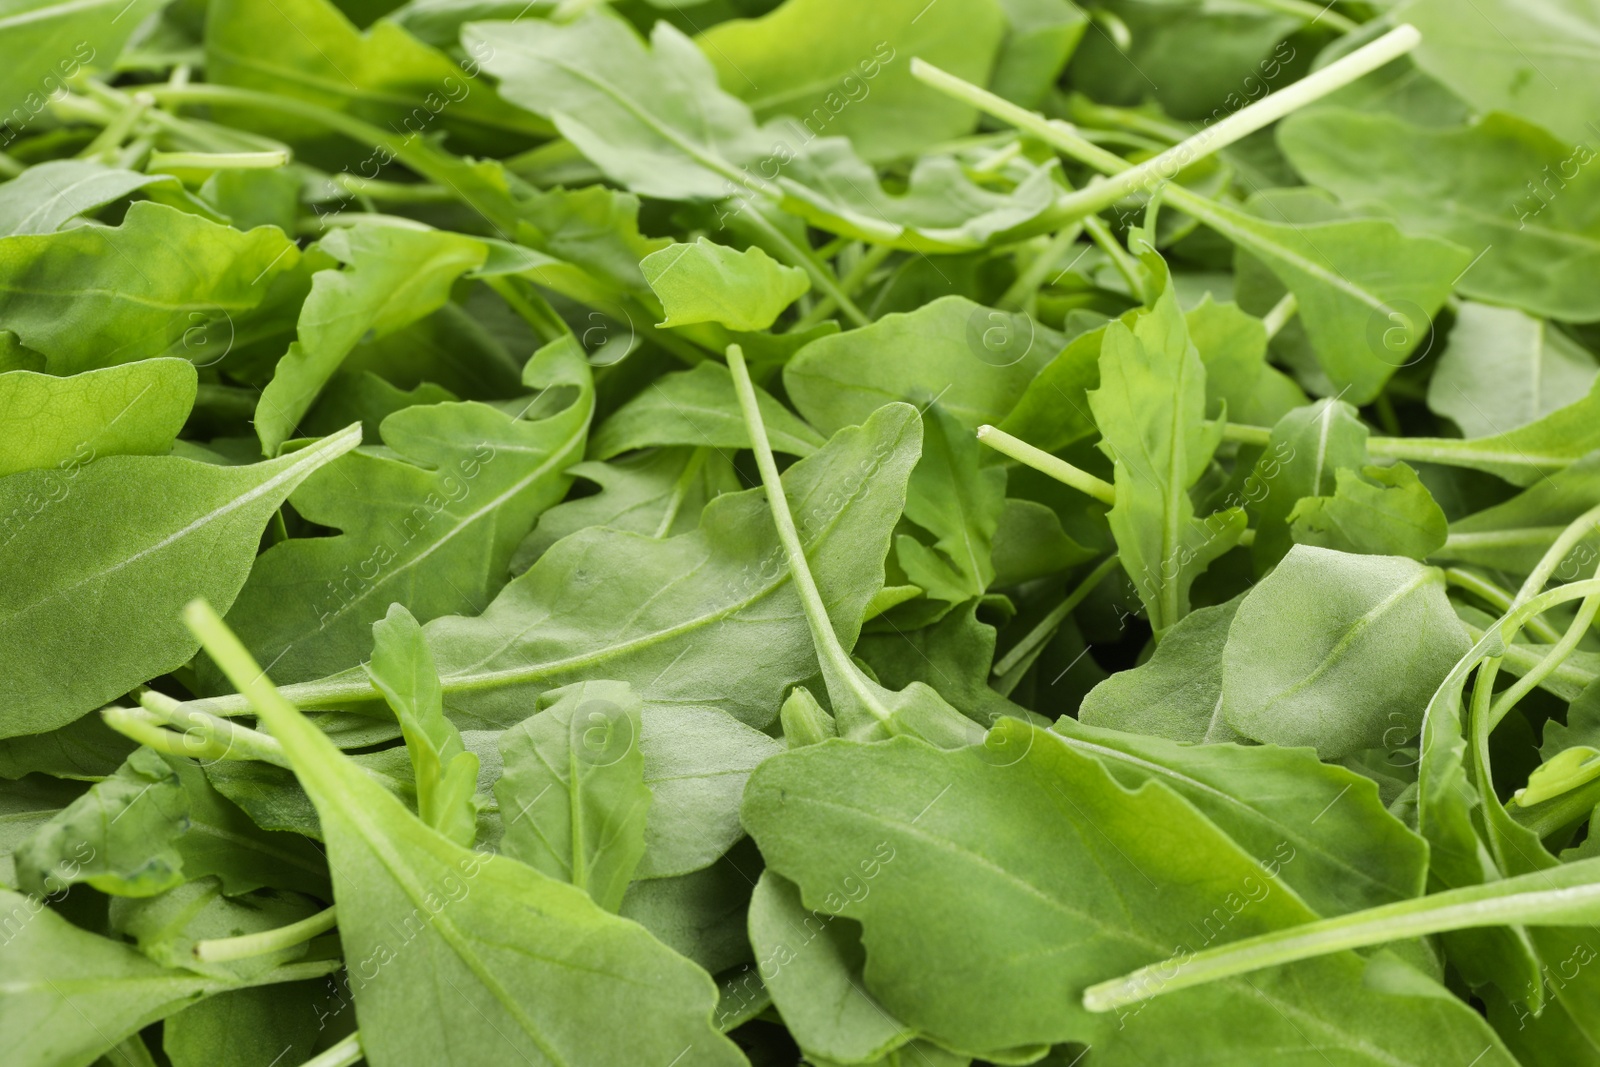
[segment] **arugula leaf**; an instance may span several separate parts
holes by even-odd
[[[1254,555],[1259,570],[1276,564],[1291,547],[1290,519],[1301,499],[1331,496],[1336,491],[1338,471],[1366,465],[1368,430],[1349,403],[1327,399],[1288,412],[1274,425],[1267,446],[1241,491],[1258,521]]]
[[[31,167],[12,180],[0,185],[0,237],[53,233],[69,222],[137,191],[180,208],[185,201],[182,185],[171,175],[148,174],[108,166],[89,160],[52,160]]]
[[[1423,44],[1416,53],[1417,64],[1481,111],[1510,111],[1572,142],[1587,142],[1600,98],[1584,73],[1600,50],[1600,33],[1587,0],[1487,0],[1468,13],[1440,0],[1413,0],[1401,8],[1397,16],[1414,24],[1423,32]]]
[[[445,718],[438,673],[418,623],[402,605],[393,604],[386,617],[373,625],[374,651],[364,668],[399,720],[414,769],[418,814],[423,822],[458,844],[470,845],[476,829],[476,810],[473,800],[479,772],[478,756],[464,750],[459,730]]]
[[[863,923],[867,989],[895,1016],[946,1046],[973,1053],[1038,1042],[1091,1041],[1109,1063],[1158,1062],[1201,1044],[1210,1054],[1245,1061],[1268,1049],[1307,1047],[1304,1025],[1315,1027],[1315,1049],[1338,1048],[1350,1063],[1433,1063],[1441,1045],[1510,1065],[1480,1017],[1418,973],[1396,963],[1406,983],[1367,987],[1362,960],[1350,955],[1328,957],[1253,977],[1251,985],[1219,983],[1162,997],[1116,1021],[1090,1015],[1078,1007],[1082,988],[1123,959],[1140,959],[1228,931],[1226,937],[1305,922],[1313,915],[1282,882],[1178,796],[1157,783],[1129,792],[1095,759],[1076,753],[1063,739],[1013,720],[1003,720],[983,746],[943,752],[907,737],[872,745],[830,742],[777,756],[757,771],[746,794],[745,819],[773,870],[798,883],[805,905]],[[1416,1027],[1424,1014],[1431,1022],[1426,1037]],[[981,921],[984,937],[969,936]]]
[[[1402,462],[1390,467],[1366,466],[1358,474],[1342,468],[1336,472],[1336,490],[1332,496],[1302,498],[1288,518],[1294,542],[1354,553],[1401,556],[1424,561],[1444,546],[1449,532],[1445,514],[1411,468]]]
[[[147,360],[61,378],[22,370],[0,374],[0,476],[37,468],[54,467],[65,475],[99,456],[163,453],[170,449],[193,405],[196,392],[196,374],[191,363],[180,359]]]
[[[541,348],[529,361],[522,376],[527,386],[546,390],[538,397],[504,411],[475,401],[406,408],[388,416],[381,427],[386,449],[355,452],[309,481],[291,497],[296,510],[309,520],[342,531],[337,537],[291,538],[274,546],[261,556],[230,615],[242,636],[287,679],[314,678],[359,663],[370,647],[370,628],[396,599],[421,621],[458,611],[479,609],[503,584],[511,554],[539,514],[562,497],[569,483],[565,468],[581,456],[594,402],[590,369],[571,338]]]
[[[346,265],[348,269],[317,271],[299,317],[296,342],[290,346],[260,398],[255,423],[265,454],[277,454],[346,356],[362,340],[384,336],[433,312],[448,300],[451,286],[459,276],[482,265],[487,253],[482,243],[453,233],[376,225],[364,225],[335,231],[320,242],[319,248]]]
[[[924,448],[908,484],[905,517],[936,537],[931,549],[904,533],[896,541],[898,561],[908,577],[931,595],[957,603],[985,594],[996,573],[990,554],[1005,500],[1005,470],[997,466],[981,467],[979,441],[935,401],[923,412]]]
[[[44,108],[44,99],[61,91],[63,82],[97,59],[108,67],[146,18],[163,7],[167,0],[138,0],[130,7],[112,0],[87,4],[62,0],[22,0],[8,5],[0,21],[8,57],[28,57],[29,62],[9,62],[0,75],[0,109],[10,119],[19,110],[30,117]]]
[[[639,747],[641,703],[625,685],[590,683],[544,695],[539,712],[503,733],[500,743],[505,769],[495,788],[506,823],[500,851],[553,878],[583,889],[604,910],[616,912],[645,849],[645,822],[652,795],[644,782],[644,760]]]
[[[739,413],[732,380],[725,365],[708,361],[690,370],[663,375],[608,417],[595,434],[588,453],[598,459],[610,459],[623,452],[654,446],[673,445],[731,451],[750,447],[750,440]],[[757,392],[773,449],[800,457],[809,456],[825,443],[823,437],[784,407],[763,389]]]
[[[1592,355],[1546,323],[1514,309],[1464,302],[1457,313],[1457,321],[1429,384],[1428,403],[1431,410],[1454,421],[1467,438],[1487,437],[1524,427],[1558,411],[1591,390],[1600,372]]]
[[[917,56],[963,78],[982,80],[988,75],[1002,41],[1004,20],[996,0],[958,0],[930,9],[916,0],[886,0],[866,8],[842,0],[790,0],[759,19],[731,19],[707,30],[696,40],[715,68],[722,88],[747,102],[759,122],[781,114],[800,121],[809,136],[847,136],[867,160],[878,161],[911,155],[939,142],[968,133],[977,120],[974,110],[930,89],[910,76],[909,57]]]
[[[1224,653],[1223,714],[1228,725],[1254,740],[1281,745],[1311,745],[1326,759],[1416,736],[1425,703],[1469,644],[1447,600],[1442,573],[1411,560],[1384,556],[1360,556],[1297,544],[1275,570],[1246,595],[1231,626]],[[1288,636],[1280,621],[1288,616],[1300,620],[1301,630]]]
[[[581,892],[507,857],[474,853],[430,829],[360,771],[274,689],[214,613],[197,604],[187,616],[287,752],[318,811],[327,840],[343,945],[348,958],[368,962],[355,998],[365,1053],[376,1060],[446,1062],[452,1057],[494,1062],[509,1047],[533,1064],[557,1064],[590,1057],[634,1062],[671,1059],[690,1047],[707,1064],[738,1064],[743,1056],[710,1025],[716,990],[703,971],[662,946],[636,925],[611,916]],[[626,1028],[610,1025],[624,1011],[636,1022]],[[508,914],[503,901],[516,900],[523,906]],[[428,1004],[417,1003],[418,990],[430,991]],[[405,916],[410,925],[391,925],[394,916]]]
[[[261,530],[281,503],[306,477],[359,444],[359,431],[354,427],[298,452],[253,466],[223,467],[175,457],[111,456],[78,468],[23,471],[0,480],[0,513],[9,516],[6,544],[11,566],[0,600],[0,675],[4,675],[5,713],[0,718],[0,737],[40,733],[67,723],[149,679],[184,664],[198,647],[171,614],[183,603],[201,593],[230,604],[247,580]],[[67,677],[59,672],[63,662],[74,665]]]
[[[141,201],[131,205],[119,227],[85,226],[54,233],[0,238],[0,319],[27,347],[45,355],[49,373],[66,374],[170,354],[212,363],[224,356],[245,315],[265,300],[274,280],[296,265],[299,255],[293,243],[273,227],[260,227],[245,233],[160,204]]]
[[[1438,236],[1484,254],[1456,283],[1461,292],[1479,299],[1514,305],[1539,315],[1580,322],[1600,318],[1600,298],[1573,279],[1595,270],[1600,263],[1600,182],[1585,164],[1593,160],[1592,130],[1585,128],[1578,150],[1534,126],[1505,115],[1490,115],[1470,126],[1440,130],[1422,129],[1394,116],[1328,109],[1293,117],[1280,128],[1279,140],[1297,169],[1312,182],[1335,193],[1349,207],[1396,217],[1408,230]],[[1361,144],[1360,160],[1330,148],[1340,144]],[[1434,42],[1425,35],[1422,56]],[[1544,85],[1536,73],[1529,81]]]
[[[1115,463],[1116,502],[1108,516],[1125,571],[1134,582],[1158,638],[1189,612],[1189,587],[1198,573],[1237,542],[1246,522],[1239,508],[1220,513],[1203,522],[1197,518],[1188,491],[1204,470],[1220,440],[1220,426],[1204,423],[1206,370],[1190,338],[1172,286],[1167,282],[1152,309],[1137,318],[1132,328],[1118,322],[1107,326],[1100,361],[1100,386],[1086,396],[1102,436],[1100,450]]]
[[[769,328],[786,307],[810,289],[810,280],[803,270],[774,262],[759,246],[738,251],[702,238],[692,244],[672,245],[647,255],[639,264],[653,292],[661,301],[667,317],[657,326],[661,328],[711,322],[739,331],[757,331]]]

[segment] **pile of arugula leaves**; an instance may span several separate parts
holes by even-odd
[[[0,1064],[4,1067],[670,1067],[1259,1064],[1567,1067],[1600,1063],[1600,532],[1600,11],[1582,0],[800,0],[13,0],[0,5]]]

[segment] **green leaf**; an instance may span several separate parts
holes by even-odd
[[[1186,743],[1212,743],[1238,740],[1239,736],[1223,719],[1223,650],[1241,598],[1235,598],[1224,604],[1195,610],[1170,629],[1147,661],[1131,669],[1115,673],[1085,695],[1077,716],[1087,726],[1148,735]]]
[[[681,876],[637,880],[631,883],[618,914],[647,928],[657,939],[715,976],[752,958],[746,919],[754,877],[760,870],[760,857],[753,844],[747,842],[707,868]]]
[[[301,681],[359,664],[370,648],[370,628],[396,600],[421,621],[455,612],[480,610],[503,584],[511,555],[541,512],[561,499],[570,483],[565,469],[581,456],[594,402],[590,371],[576,344],[569,338],[539,350],[523,371],[527,386],[546,389],[539,398],[506,411],[473,401],[405,408],[389,416],[381,426],[386,448],[358,451],[305,483],[291,498],[296,511],[310,521],[342,531],[337,536],[293,538],[273,546],[260,558],[229,617],[246,641],[284,677]]]
[[[314,471],[356,446],[360,433],[354,428],[280,459],[242,467],[224,467],[173,457],[112,456],[72,470],[23,471],[0,480],[0,512],[11,516],[5,536],[9,578],[0,589],[0,659],[5,711],[0,718],[0,737],[40,733],[60,726],[190,659],[197,647],[175,616],[180,605],[201,594],[225,605],[233,601],[253,563],[260,533],[284,498]]]
[[[170,354],[216,363],[242,325],[243,316],[263,302],[275,278],[294,266],[300,257],[293,243],[274,227],[259,227],[246,233],[159,204],[137,201],[117,227],[83,226],[61,232],[0,238],[0,321],[29,348],[45,355],[49,373],[66,374]]]
[[[1224,656],[1223,716],[1230,728],[1263,743],[1313,746],[1325,760],[1415,737],[1428,699],[1469,645],[1445,593],[1442,573],[1408,559],[1383,556],[1359,556],[1298,544],[1273,571],[1247,594],[1230,629]],[[1283,619],[1297,619],[1296,627],[1286,628]]]
[[[161,359],[143,361],[62,378],[23,370],[0,374],[0,476],[35,468],[56,467],[64,477],[71,477],[76,469],[100,456],[167,453],[194,404],[197,378],[193,366],[184,359]]]
[[[1210,562],[1234,546],[1244,527],[1244,515],[1236,509],[1199,521],[1188,492],[1206,468],[1220,440],[1221,425],[1205,423],[1205,368],[1189,336],[1173,287],[1168,282],[1153,309],[1139,316],[1131,329],[1119,321],[1107,326],[1100,362],[1100,386],[1086,396],[1102,436],[1099,447],[1115,464],[1116,503],[1108,516],[1125,571],[1134,582],[1158,638],[1188,612],[1190,583]]]
[[[924,0],[887,0],[864,7],[842,0],[791,0],[761,18],[729,20],[709,29],[696,40],[711,62],[724,89],[747,102],[759,122],[780,114],[799,120],[809,136],[847,136],[867,160],[879,161],[912,155],[932,145],[971,132],[977,117],[974,110],[921,84],[909,74],[913,55],[963,78],[981,82],[987,78],[1003,37],[1005,21],[996,0],[955,0],[928,9]]]
[[[374,646],[371,659],[363,666],[374,685],[384,696],[401,725],[414,770],[419,819],[457,844],[471,845],[476,828],[476,808],[473,801],[479,770],[478,756],[464,750],[459,730],[444,716],[439,676],[419,624],[401,604],[392,604],[386,617],[373,625]]]
[[[607,418],[595,434],[588,454],[602,461],[633,449],[669,445],[735,450],[750,448],[750,440],[739,411],[732,381],[726,365],[707,361],[690,370],[663,375]],[[774,450],[801,457],[813,454],[825,439],[762,389],[757,393]]]
[[[220,993],[209,997],[167,1018],[163,1025],[163,1049],[175,1067],[274,1067],[272,1056],[282,1056],[282,1062],[302,1062],[311,1058],[327,1024],[324,1017],[332,1013],[318,1001],[329,996],[326,981],[290,983]]]
[[[111,67],[124,45],[148,16],[165,6],[165,0],[112,0],[87,4],[65,0],[22,0],[8,5],[0,18],[0,34],[4,40],[6,62],[0,66],[0,109],[12,123],[18,110],[31,119],[47,108],[47,99],[63,91],[64,82],[92,63],[103,70]],[[27,128],[26,118],[17,126]]]
[[[482,265],[487,252],[482,242],[448,232],[378,225],[361,225],[335,231],[321,241],[319,247],[346,265],[347,269],[318,271],[300,313],[295,344],[291,345],[259,400],[255,423],[265,454],[275,455],[295,431],[323,388],[358,342],[385,336],[435,311],[449,299],[451,285],[464,273]]]
[[[774,262],[762,249],[753,246],[741,251],[701,238],[692,244],[675,244],[650,254],[639,263],[646,280],[661,303],[667,317],[657,326],[663,328],[710,322],[738,331],[766,330],[788,306],[810,289],[810,280],[803,270]]]
[[[153,897],[116,899],[110,906],[110,926],[156,962],[170,967],[191,969],[220,979],[258,977],[278,965],[306,957],[307,945],[299,944],[237,961],[215,962],[198,960],[195,951],[196,942],[263,932],[303,920],[323,909],[317,901],[300,894],[271,892],[234,896],[224,895],[222,882],[214,877],[192,881]]]
[[[1326,109],[1293,117],[1282,125],[1278,139],[1298,171],[1355,210],[1392,216],[1408,230],[1443,238],[1484,254],[1456,284],[1462,293],[1478,299],[1520,307],[1536,315],[1582,322],[1600,318],[1600,297],[1577,280],[1600,269],[1600,180],[1594,167],[1593,130],[1585,127],[1576,150],[1538,127],[1504,115],[1491,115],[1471,126],[1434,130],[1419,128],[1395,116]],[[1335,146],[1361,145],[1359,154],[1339,151]],[[1436,42],[1425,33],[1422,55]],[[1529,86],[1542,86],[1542,79],[1534,73]],[[1521,15],[1508,28],[1525,24]],[[1475,22],[1482,11],[1465,16]]]
[[[908,486],[905,517],[935,536],[934,555],[905,535],[898,540],[901,564],[913,582],[931,591],[933,581],[923,581],[923,571],[931,571],[951,593],[946,598],[955,604],[985,594],[996,573],[990,554],[1005,500],[1005,470],[998,466],[980,467],[981,447],[974,435],[935,401],[923,413],[924,447]],[[922,552],[908,559],[908,542]],[[907,565],[919,558],[927,558],[915,566]]]
[[[934,399],[969,430],[986,423],[999,423],[1022,396],[1030,381],[1061,347],[1059,336],[1025,316],[989,310],[961,297],[945,297],[907,314],[890,314],[869,326],[815,341],[803,348],[784,369],[783,380],[789,397],[805,420],[826,433],[862,422],[881,405],[894,399],[922,405]]]
[[[797,886],[769,870],[763,873],[751,898],[749,920],[752,946],[765,975],[765,984],[784,1023],[807,1057],[850,1063],[872,1062],[909,1042],[916,1033],[893,1017],[861,985],[861,971],[866,961],[858,923],[806,909]],[[893,862],[893,849],[887,845],[862,861],[862,871],[851,876],[851,885],[867,885],[886,860]]]
[[[1407,236],[1388,220],[1368,219],[1320,222],[1272,221],[1217,203],[1208,208],[1204,222],[1233,241],[1241,253],[1257,258],[1298,301],[1299,315],[1331,392],[1355,405],[1370,402],[1399,368],[1408,364],[1430,328],[1432,318],[1450,294],[1454,282],[1471,263],[1472,252],[1435,237]],[[1270,200],[1255,203],[1257,211],[1272,211]]]
[[[1493,436],[1526,426],[1558,411],[1589,392],[1597,378],[1596,358],[1545,322],[1513,309],[1463,302],[1448,343],[1429,382],[1428,405],[1435,413],[1452,419],[1468,438]]]
[[[1347,552],[1410,557],[1421,562],[1443,547],[1449,534],[1445,514],[1411,468],[1402,462],[1390,467],[1366,466],[1358,473],[1342,468],[1335,473],[1337,486],[1334,496],[1302,498],[1289,517],[1294,542]]]
[[[482,65],[499,78],[502,96],[549,118],[564,137],[613,181],[641,195],[670,199],[762,198],[833,232],[925,251],[966,251],[1037,216],[1051,203],[1053,164],[1029,169],[1015,190],[997,193],[973,182],[955,160],[945,157],[924,158],[913,168],[904,193],[887,193],[873,170],[842,137],[815,139],[790,119],[759,128],[747,105],[718,87],[712,64],[687,37],[662,20],[654,25],[649,49],[625,22],[593,10],[569,24],[473,23],[462,29],[466,48],[486,53]]]
[[[1320,762],[1311,750],[1231,744],[1184,744],[1124,731],[1097,729],[1064,717],[1051,728],[1078,752],[1096,757],[1126,788],[1135,789],[1147,781],[1158,781],[1187,800],[1250,853],[1260,858],[1315,911],[1325,915],[1340,914],[1420,896],[1424,889],[1428,852],[1426,843],[1385,809],[1374,781],[1352,771]]]
[[[478,76],[478,65],[469,59],[465,70],[448,56],[416,40],[400,25],[382,18],[363,33],[335,5],[325,0],[277,0],[266,6],[227,0],[206,13],[204,43],[208,81],[278,94],[330,108],[413,137],[447,130],[465,150],[483,153],[503,147],[507,140],[549,134],[548,126],[498,98]],[[305,139],[306,125],[280,116],[251,113],[248,124],[291,142]],[[366,176],[387,160],[376,153],[358,168]]]
[[[706,1065],[738,1065],[744,1058],[710,1025],[717,990],[702,970],[663,947],[638,926],[606,913],[585,894],[512,859],[463,849],[424,825],[337,750],[328,739],[279,695],[213,613],[191,609],[212,656],[228,666],[230,677],[250,698],[265,725],[282,743],[316,808],[326,835],[345,955],[357,963],[356,1009],[366,1056],[378,1063],[500,1062],[509,1045],[518,1058],[541,1067],[592,1059],[600,1062],[667,1063],[690,1047]]]
[[[479,617],[443,617],[424,627],[441,673],[447,711],[455,719],[502,726],[517,723],[540,694],[576,681],[606,676],[629,683],[646,702],[711,704],[758,728],[774,721],[785,688],[817,673],[816,654],[760,489],[719,496],[706,507],[695,532],[662,541],[602,528],[585,529],[556,543],[530,570],[509,584]],[[802,541],[841,640],[852,644],[868,604],[883,584],[883,561],[918,449],[920,423],[911,407],[889,404],[860,427],[841,431],[822,449],[786,470],[783,484],[797,504]],[[351,672],[285,689],[287,694],[309,706],[352,707],[373,699],[364,674]],[[200,704],[217,709],[239,705],[235,697]]]
[[[1000,0],[1009,25],[990,80],[990,88],[997,94],[1024,107],[1036,108],[1050,88],[1055,85],[1089,26],[1089,16],[1068,0]],[[946,64],[932,60],[943,69],[954,70]],[[980,80],[965,75],[968,80]]]
[[[100,716],[86,716],[57,730],[42,734],[0,739],[0,778],[15,780],[35,772],[60,778],[95,781],[113,774],[135,747],[134,743],[109,728]]]
[[[1286,1050],[1335,1053],[1347,1064],[1437,1064],[1443,1046],[1468,1059],[1496,1046],[1481,1017],[1417,973],[1407,972],[1419,997],[1365,986],[1363,961],[1349,953],[1162,997],[1119,1019],[1091,1016],[1079,1006],[1082,989],[1127,961],[1301,923],[1315,915],[1257,858],[1251,857],[1184,800],[1155,782],[1129,792],[1096,759],[1075,752],[1063,739],[1013,720],[1002,720],[985,745],[943,752],[906,737],[873,746],[832,741],[775,757],[757,771],[746,794],[745,819],[773,870],[799,885],[804,905],[862,923],[866,988],[890,1013],[945,1046],[974,1054],[1039,1042],[1084,1041],[1108,1064],[1182,1062],[1200,1047],[1217,1062],[1261,1062]],[[1483,1062],[1512,1063],[1501,1050]],[[862,864],[880,861],[870,881]]]
[[[616,912],[645,849],[645,822],[652,795],[644,783],[644,761],[639,747],[641,703],[626,686],[598,682],[556,691],[541,698],[541,711],[503,733],[500,743],[505,768],[495,788],[506,825],[500,851],[551,877],[582,889],[604,910]]]
[[[12,180],[0,185],[0,237],[53,233],[66,223],[137,191],[148,191],[169,198],[179,198],[184,195],[177,179],[169,175],[149,174],[107,166],[88,160],[61,159],[44,162],[29,168]]]
[[[1600,108],[1600,92],[1587,74],[1600,54],[1600,32],[1589,0],[1474,0],[1479,5],[1465,12],[1446,0],[1414,0],[1397,11],[1397,17],[1417,26],[1424,38],[1414,58],[1423,71],[1440,80],[1481,112],[1502,111],[1514,113],[1574,143],[1586,143],[1593,134],[1591,124]]]
[[[1331,496],[1337,488],[1337,471],[1366,465],[1368,431],[1353,406],[1329,398],[1288,412],[1274,425],[1268,444],[1240,492],[1258,521],[1254,555],[1259,571],[1276,564],[1291,547],[1289,520],[1301,498]]]

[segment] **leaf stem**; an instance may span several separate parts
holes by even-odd
[[[890,713],[871,690],[839,640],[811,571],[786,498],[761,415],[757,398],[740,345],[729,345],[727,360],[780,541],[787,557],[791,576],[801,600],[830,692],[839,686],[845,687],[881,722],[888,724]]]
[[[1360,24],[1333,10],[1331,2],[1325,5],[1304,0],[1244,0],[1244,2],[1263,9],[1290,16],[1308,20],[1305,28],[1321,23],[1341,36],[1360,28]]]
[[[1081,219],[1081,224],[1094,242],[1107,256],[1128,287],[1131,295],[1142,304],[1149,305],[1149,296],[1139,272],[1138,264],[1117,239],[1108,226],[1098,216],[1090,215]]]
[[[844,316],[856,327],[869,325],[871,321],[845,292],[831,270],[817,259],[811,249],[799,247],[758,209],[739,215],[739,222],[758,232],[764,243],[769,244],[788,265],[803,269],[811,278],[813,285],[827,298],[833,300]]]
[[[838,283],[841,291],[852,298],[871,275],[896,249],[889,245],[874,245],[864,253]],[[837,303],[831,296],[826,295],[798,319],[788,332],[803,330],[819,323],[838,307]]]
[[[362,1059],[364,1052],[361,1044],[359,1030],[326,1050],[311,1060],[305,1062],[301,1067],[351,1067]]]
[[[1266,968],[1337,952],[1410,939],[1439,932],[1496,925],[1588,925],[1600,918],[1600,860],[1590,859],[1554,869],[1417,898],[1249,938],[1143,967],[1115,980],[1089,986],[1082,1000],[1089,1011],[1105,1012],[1166,993]]]
[[[1126,197],[1170,181],[1178,172],[1347,85],[1415,48],[1421,39],[1421,33],[1407,23],[1281,90],[1274,92],[1135,167],[1115,156],[1116,161],[1113,179],[1065,195],[1058,199],[1052,211],[1070,219],[1095,214]],[[1068,124],[1052,122],[919,59],[912,59],[912,76],[936,89],[1058,146],[1063,127],[1070,131]]]
[[[1287,292],[1262,319],[1269,340],[1276,337],[1298,312],[1298,299],[1293,292]]]
[[[1113,553],[1099,564],[1054,608],[995,665],[992,672],[996,677],[1006,675],[1054,633],[1065,619],[1119,564],[1119,556]]]
[[[1513,607],[1513,595],[1495,583],[1472,572],[1459,568],[1446,568],[1444,572],[1447,583],[1479,598],[1502,614]],[[1561,634],[1541,617],[1529,621],[1527,628],[1530,633],[1540,638],[1542,642],[1553,644],[1561,639]]]
[[[331,906],[303,920],[273,929],[235,937],[197,941],[192,952],[198,961],[211,963],[228,962],[260,956],[296,947],[336,927],[336,908]]]
[[[286,165],[290,160],[289,152],[280,150],[248,152],[195,152],[189,151],[171,152],[156,150],[151,153],[146,165],[147,171],[208,170],[271,169]]]
[[[998,300],[994,306],[1007,310],[1024,310],[1046,283],[1048,275],[1070,248],[1074,246],[1083,232],[1082,222],[1066,226],[1058,232]]]
[[[1116,502],[1115,486],[1051,454],[1037,448],[993,426],[983,425],[978,428],[977,437],[982,443],[1023,464],[1039,471],[1109,506],[1114,506]]]

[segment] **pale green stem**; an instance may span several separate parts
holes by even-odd
[[[197,960],[209,963],[228,962],[270,954],[299,946],[334,928],[337,920],[335,907],[331,906],[303,920],[270,930],[229,938],[202,940],[195,943],[193,953]]]
[[[136,92],[125,108],[114,115],[89,144],[78,153],[80,159],[101,159],[108,160],[131,134],[146,112],[156,104],[155,98],[147,92]]]
[[[147,170],[154,171],[204,170],[209,171],[255,169],[272,169],[286,165],[290,161],[289,153],[281,151],[239,152],[169,152],[157,150],[152,152],[147,163]]]
[[[1138,262],[1126,251],[1107,225],[1096,216],[1090,215],[1080,220],[1083,227],[1097,246],[1104,251],[1136,300],[1143,304],[1149,304],[1148,294],[1140,274]]]
[[[1557,568],[1570,552],[1600,524],[1600,504],[1571,522],[1556,539],[1527,578],[1518,593],[1516,600],[1519,604],[1531,598],[1544,588]]]
[[[1444,572],[1447,583],[1474,595],[1502,614],[1513,608],[1513,595],[1495,583],[1474,573],[1458,568],[1447,568]],[[1529,622],[1527,629],[1544,643],[1553,644],[1561,640],[1561,634],[1542,618],[1537,618]]]
[[[1422,35],[1411,25],[1402,25],[1324,68],[1240,110],[1136,167],[1119,160],[1113,179],[1066,195],[1057,200],[1055,210],[1071,218],[1094,214],[1136,192],[1170,181],[1178,172],[1294,112],[1346,86],[1416,47]],[[999,97],[915,58],[911,67],[913,76],[946,94],[1032,133],[1044,119]]]
[[[1262,321],[1269,339],[1275,338],[1298,312],[1298,300],[1294,293],[1289,292],[1269,311]]]
[[[1359,24],[1332,9],[1331,4],[1314,3],[1307,0],[1244,0],[1244,2],[1274,12],[1307,20],[1308,25],[1321,24],[1341,35],[1349,33],[1359,28]]]
[[[1545,678],[1542,688],[1563,701],[1570,701],[1591,684],[1600,679],[1600,675],[1585,670],[1569,662],[1561,664]],[[1521,676],[1539,667],[1543,660],[1540,650],[1526,645],[1509,644],[1502,654],[1504,666],[1513,673]],[[1486,632],[1463,622],[1463,627],[1469,638],[1476,643],[1484,637]]]
[[[1569,656],[1588,633],[1600,608],[1600,597],[1591,596],[1583,601],[1575,618],[1564,635],[1553,646],[1536,667],[1525,674],[1496,700],[1489,712],[1489,728],[1493,729],[1518,702],[1543,681]]]
[[[362,1059],[364,1052],[362,1048],[359,1031],[350,1035],[311,1060],[305,1062],[301,1067],[351,1067]]]
[[[279,741],[267,734],[188,706],[164,694],[147,690],[138,697],[142,707],[165,724],[181,732],[186,743],[189,738],[220,748],[219,758],[261,761],[291,770],[291,765]]]
[[[1525,809],[1515,804],[1507,809],[1513,820],[1542,839],[1591,817],[1600,800],[1600,780],[1594,780],[1551,799]]]
[[[1416,898],[1258,936],[1144,967],[1120,978],[1088,987],[1082,1000],[1089,1011],[1106,1012],[1155,996],[1259,970],[1342,951],[1407,940],[1445,931],[1501,925],[1590,925],[1600,918],[1600,861],[1588,860],[1561,869],[1559,881],[1546,871]],[[1585,876],[1596,880],[1583,884]]]
[[[1476,463],[1491,463],[1502,466],[1519,467],[1546,473],[1554,473],[1567,469],[1575,460],[1558,456],[1536,456],[1523,452],[1488,449],[1468,440],[1448,438],[1405,438],[1376,436],[1368,439],[1368,453],[1377,457],[1454,466],[1472,466]],[[1223,429],[1223,439],[1264,446],[1270,439],[1271,428],[1229,423]],[[1194,196],[1179,187],[1171,187],[1168,194],[1175,202],[1183,195]],[[1195,214],[1185,206],[1184,211]]]
[[[177,734],[163,728],[159,718],[143,709],[113,706],[102,709],[101,716],[109,728],[137,743],[166,754],[212,761],[227,758],[228,750],[224,744],[204,738]]]
[[[838,287],[846,295],[852,297],[873,273],[895,250],[891,245],[875,245],[860,257],[851,269],[839,280]],[[790,333],[803,330],[822,321],[839,306],[831,296],[824,295],[812,308],[799,318],[791,328]]]
[[[1113,554],[1099,564],[1054,608],[995,665],[992,672],[996,676],[1004,676],[1012,670],[1039,646],[1053,635],[1065,619],[1119,564],[1119,555]]]
[[[1083,230],[1081,223],[1074,223],[1059,231],[999,299],[995,306],[1006,310],[1022,310],[1046,283],[1052,270],[1069,249],[1075,245]]]
[[[530,326],[542,342],[549,343],[571,333],[570,328],[543,296],[529,286],[520,289],[512,278],[503,276],[485,276],[481,280],[504,300],[507,305]]]
[[[811,571],[788,504],[767,435],[752,382],[740,346],[731,344],[727,351],[727,360],[780,541],[787,557],[792,581],[801,600],[819,657],[823,661],[830,685],[844,685],[881,722],[888,723],[891,714],[871,691],[837,636]]]
[[[1565,526],[1550,526],[1476,532],[1452,533],[1448,535],[1444,546],[1434,555],[1439,558],[1459,558],[1460,553],[1485,549],[1547,546],[1565,530]]]
[[[1115,486],[1051,454],[1037,448],[993,426],[986,425],[978,427],[977,436],[980,442],[1023,464],[1039,471],[1107,505],[1114,506],[1116,502]]]

